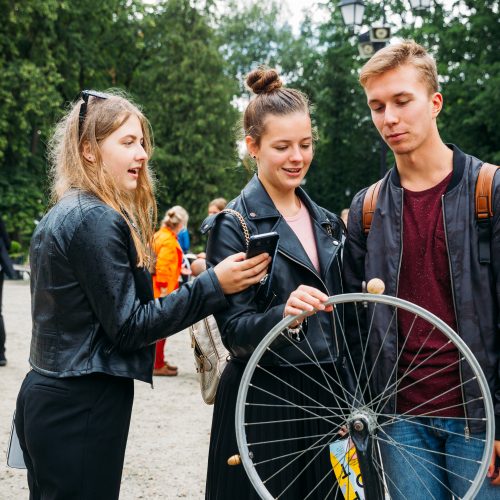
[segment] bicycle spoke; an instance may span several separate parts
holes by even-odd
[[[287,360],[275,352],[270,348],[267,349],[275,355],[280,359],[284,361],[285,365],[293,368],[298,371],[319,386],[331,394],[332,394],[337,403],[339,399],[348,406],[351,404],[346,400],[348,399],[343,399],[337,394],[333,390],[329,384],[329,390],[308,374],[303,371],[298,366],[291,363]],[[336,380],[324,370],[318,362],[316,366],[335,383],[338,387],[342,389],[342,384],[337,380]],[[304,353],[306,356],[308,354]]]
[[[255,350],[244,372],[237,402],[237,441],[245,471],[262,498],[311,500],[315,498],[328,500],[346,489],[352,497],[355,487],[354,476],[339,482],[330,462],[329,445],[344,437],[346,428],[355,433],[358,422],[365,423],[372,454],[362,461],[363,467],[371,467],[370,489],[378,487],[400,498],[412,499],[397,471],[403,466],[425,498],[440,498],[441,493],[463,497],[472,500],[478,492],[488,465],[492,443],[494,415],[489,388],[479,365],[461,339],[443,322],[421,308],[397,298],[364,294],[346,294],[328,298],[328,303],[333,305],[331,328],[325,328],[326,322],[317,312],[309,317],[309,327],[325,345],[322,357],[313,345],[312,336],[308,335],[299,343],[285,335],[284,325],[293,324],[294,318],[281,321]],[[420,442],[399,443],[390,436],[390,426],[410,423],[409,432],[440,430],[437,439],[455,438],[466,447],[470,439],[471,453],[467,452],[467,447],[454,449],[451,453],[439,444],[428,447]],[[348,473],[354,450],[337,453],[339,463]],[[399,395],[408,394],[423,386],[429,391],[415,401]],[[398,315],[400,310],[408,312],[405,333],[398,330]],[[432,383],[458,371],[459,366],[462,374],[447,385]],[[391,466],[384,467],[379,452],[379,443],[384,455],[392,448]],[[335,359],[336,351],[330,347],[337,341],[348,349],[339,352],[344,358]],[[460,463],[470,472],[466,482],[462,482]],[[349,385],[343,379],[343,369],[349,370]],[[278,338],[287,340],[284,348],[274,341]],[[471,425],[475,434],[469,435],[465,429]],[[468,398],[464,401],[458,395],[466,393]],[[441,423],[453,421],[451,428]],[[334,465],[338,474],[340,465]]]
[[[290,388],[313,402],[317,404],[321,404],[319,402],[305,393],[284,380],[275,374],[270,371],[259,365],[257,367],[261,370],[277,380],[283,383],[285,386]],[[336,415],[332,412],[331,411],[332,415]]]
[[[400,443],[399,443],[391,438],[391,442],[377,437],[378,441],[387,443],[399,449],[397,450],[410,456],[422,467],[454,497],[456,497],[456,493],[446,484],[442,481],[434,474],[431,471],[425,464],[431,464],[429,465],[443,471],[447,474],[455,476],[455,477],[472,484],[472,480],[445,467],[433,462],[410,451],[410,449],[414,449],[424,451],[428,453],[432,451],[425,448],[416,447]],[[444,453],[441,453],[441,455],[466,460],[461,457]],[[472,462],[481,463],[477,461],[471,460]]]
[[[406,450],[410,454],[412,454],[422,459],[431,463],[430,461],[412,453],[411,453],[410,449],[414,450],[423,451],[438,456],[453,458],[461,460],[468,462],[479,464],[480,461],[469,458],[463,457],[458,455],[454,455],[450,453],[436,450],[431,450],[427,448],[401,443],[395,440],[390,435],[386,434],[391,441],[385,439],[380,437],[380,435],[374,436],[377,441],[391,444],[397,446],[402,449]],[[440,466],[436,464],[432,464],[445,470],[445,468]],[[454,474],[458,477],[462,477],[457,474]]]
[[[402,418],[395,414],[391,423],[398,421],[408,423],[412,423],[410,424],[434,430],[437,428],[431,425],[420,422],[415,421],[415,418],[439,418],[437,417],[417,416],[413,416],[406,418]],[[464,437],[465,434],[441,429],[439,429],[449,435],[453,435],[461,437]],[[471,435],[468,439],[477,441],[485,443],[485,439],[475,437]],[[389,423],[383,423],[378,426],[382,429],[388,425],[392,425]],[[461,419],[466,423],[468,419],[464,417]],[[446,419],[449,417],[441,417]]]
[[[265,483],[267,482],[283,471],[287,468],[291,466],[294,462],[304,455],[308,451],[310,447],[306,448],[293,459],[273,474],[264,480],[262,481]],[[323,439],[327,437],[331,437],[331,434],[321,435],[321,436],[316,442],[311,445],[316,447],[317,450],[318,444]],[[321,446],[319,446],[320,450],[317,453],[314,458],[324,449],[324,447],[329,445],[329,441]],[[295,477],[295,481],[298,477],[309,464],[310,462],[303,468],[303,470]],[[291,485],[289,483],[288,487]]]
[[[410,468],[412,469],[414,477],[420,482],[423,487],[432,498],[436,498],[434,496],[427,486],[423,481],[405,454],[405,450],[400,447],[398,443],[391,439],[390,442],[395,448]],[[429,473],[436,479],[433,473],[428,470]],[[421,464],[422,468],[426,468],[425,466]],[[378,439],[380,442],[380,438],[375,438]]]
[[[368,377],[367,382],[366,380],[366,385],[369,386],[372,377],[379,357],[382,351],[382,347],[385,343],[385,339],[386,339],[390,329],[393,321],[396,315],[396,310],[394,310],[394,312],[388,325],[382,340],[380,344],[380,346],[376,356],[372,364],[371,370]],[[364,390],[363,392],[363,397],[364,395]],[[370,324],[370,328],[371,330],[371,326]]]
[[[292,405],[296,408],[301,409],[306,412],[318,417],[330,423],[330,421],[327,417],[320,415],[316,414],[310,410],[300,405],[299,405],[287,400],[286,399],[267,390],[258,386],[252,384],[252,385],[249,386],[252,387],[265,393],[276,398],[286,402]],[[322,409],[326,407],[322,406],[318,407]],[[340,426],[337,427],[340,428]]]

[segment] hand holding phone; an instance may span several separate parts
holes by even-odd
[[[271,258],[274,258],[278,245],[279,236],[277,232],[267,232],[269,233],[264,233],[250,236],[249,242],[246,254],[246,259],[251,258],[262,253],[267,252]]]

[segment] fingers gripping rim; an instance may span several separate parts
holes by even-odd
[[[480,366],[471,351],[458,335],[445,323],[437,317],[424,309],[406,301],[393,297],[360,293],[358,294],[342,294],[329,298],[325,305],[335,305],[353,303],[377,305],[382,304],[407,311],[424,320],[444,334],[454,345],[472,369],[484,400],[484,406],[486,425],[486,433],[481,462],[475,477],[463,499],[473,499],[480,488],[487,471],[491,455],[494,437],[494,412],[488,385]],[[259,362],[275,339],[288,327],[295,323],[299,319],[305,318],[305,314],[286,317],[274,327],[270,331],[256,349],[248,362],[241,381],[237,399],[235,421],[237,441],[242,463],[251,482],[256,490],[263,499],[270,499],[274,498],[264,484],[252,460],[248,445],[245,425],[245,413],[249,387]]]

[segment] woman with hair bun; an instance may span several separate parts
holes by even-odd
[[[153,277],[153,289],[155,298],[164,297],[175,290],[179,287],[179,280],[181,273],[183,258],[183,252],[178,239],[179,232],[186,226],[188,218],[187,211],[182,207],[177,205],[166,211],[161,228],[153,235],[153,250],[156,257],[156,263],[154,267]],[[162,339],[156,342],[156,350],[153,375],[158,376],[176,376],[178,372],[177,366],[168,363],[164,357],[164,352],[166,339]]]
[[[27,471],[31,499],[118,500],[134,392],[134,379],[151,383],[155,342],[228,305],[224,295],[240,291],[262,279],[269,261],[265,256],[245,262],[243,253],[233,255],[167,297],[154,299],[150,276],[151,246],[156,210],[148,159],[152,152],[148,122],[139,109],[123,96],[84,90],[58,125],[49,148],[53,180],[52,184],[54,205],[36,227],[30,246],[32,312],[32,335],[29,361],[32,369],[24,379],[17,399],[15,424]]]
[[[275,346],[282,359],[269,357],[266,369],[289,383],[290,387],[304,387],[304,376],[292,367],[300,365],[302,372],[313,378],[323,377],[321,370],[310,361],[314,358],[337,379],[340,368],[342,344],[333,334],[335,320],[331,307],[324,304],[328,296],[342,292],[339,245],[343,234],[343,225],[337,216],[319,207],[300,186],[312,162],[314,137],[307,96],[297,90],[284,87],[277,72],[272,69],[257,68],[247,76],[246,83],[255,95],[246,108],[243,119],[243,128],[248,152],[256,163],[256,174],[236,198],[227,205],[242,214],[252,235],[274,231],[279,234],[278,250],[268,271],[269,275],[264,285],[257,285],[227,297],[229,307],[215,314],[223,341],[231,356],[221,378],[215,402],[208,465],[206,499],[214,500],[259,498],[241,466],[228,466],[227,459],[238,453],[234,426],[237,392],[246,362],[260,341],[285,316],[310,311],[307,321],[295,323],[286,333],[291,342],[300,345],[309,358],[288,343]],[[286,493],[286,499],[303,499],[317,485],[314,498],[334,498],[337,491],[327,445],[323,457],[308,467],[309,453],[297,460],[289,460],[290,466],[267,483],[271,491],[283,491],[287,485],[294,484]],[[224,213],[205,221],[204,228],[210,232],[207,250],[208,267],[216,265],[233,252],[245,250],[245,242],[238,222],[231,214]],[[285,417],[276,415],[276,399],[260,394],[258,404],[246,407],[248,421],[270,421],[285,419],[283,425],[290,425]],[[277,425],[248,427],[246,431],[252,442],[277,441],[270,456],[258,457],[262,462],[286,453],[277,439]],[[305,419],[299,431],[305,436],[326,433],[322,419]],[[334,405],[334,396],[326,396],[312,383],[305,389],[311,397],[330,407]],[[271,477],[277,469],[276,461],[270,460],[259,468],[260,477]],[[274,386],[267,377],[263,383],[270,392],[283,391],[283,384]],[[313,309],[323,312],[312,316]],[[253,373],[258,382],[259,372]]]

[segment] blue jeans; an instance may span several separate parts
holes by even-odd
[[[467,441],[464,435],[464,423],[462,419],[420,417],[407,419],[403,418],[391,424],[383,425],[379,435],[380,451],[386,478],[386,483],[393,500],[407,499],[416,500],[424,499],[449,500],[454,496],[461,497],[468,491],[471,482],[475,477],[484,448],[484,435],[473,434]],[[481,500],[500,499],[500,488],[490,484],[490,479],[486,478],[476,498]]]

